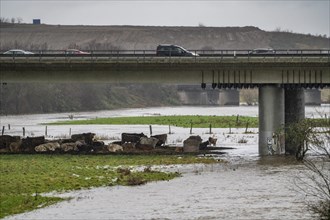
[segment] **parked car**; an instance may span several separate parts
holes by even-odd
[[[31,54],[35,54],[32,52],[19,49],[11,49],[13,50],[9,50],[3,53],[4,54],[12,55],[16,55],[27,54],[25,55]]]
[[[174,45],[165,44],[160,44],[162,45],[158,45],[156,52],[156,55],[159,56],[199,56],[199,55],[193,52],[191,52],[180,46]]]
[[[255,49],[249,52],[249,54],[274,54],[275,52],[276,51],[270,48],[258,48],[256,49]]]
[[[87,52],[86,52],[76,49],[66,49],[65,52],[65,54],[73,54],[77,55],[84,54],[91,54]]]

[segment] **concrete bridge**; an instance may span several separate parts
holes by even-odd
[[[67,55],[52,51],[44,51],[37,54],[16,56],[0,55],[0,62],[1,75],[0,79],[2,83],[21,82],[88,82],[131,83],[161,83],[186,84],[201,84],[202,89],[208,84],[215,89],[259,88],[259,151],[260,155],[289,153],[294,154],[296,150],[294,146],[286,145],[283,139],[284,127],[303,118],[305,114],[304,109],[305,104],[304,97],[304,88],[324,88],[330,86],[330,50],[298,50],[292,51],[278,50],[270,54],[255,54],[245,50],[223,50],[221,51],[194,51],[201,56],[189,57],[162,57],[156,56],[155,51],[94,51],[90,54],[74,55]]]

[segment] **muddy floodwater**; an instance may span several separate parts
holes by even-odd
[[[294,190],[296,187],[294,183],[295,179],[304,168],[285,158],[260,158],[256,157],[249,160],[240,159],[226,164],[205,165],[201,164],[164,167],[152,167],[156,169],[181,172],[183,176],[170,181],[162,182],[154,182],[141,186],[127,187],[123,186],[105,187],[77,191],[61,194],[62,197],[72,197],[73,199],[31,212],[10,217],[5,219],[29,219],[33,220],[42,219],[139,219],[267,219],[307,219],[313,219],[306,208],[305,199],[303,195]]]
[[[182,176],[170,181],[151,182],[141,186],[128,187],[124,186],[105,187],[55,194],[62,197],[69,197],[73,199],[44,208],[5,218],[6,220],[17,219],[119,219],[236,219],[298,219],[313,219],[306,206],[306,198],[304,194],[298,192],[295,181],[306,171],[304,167],[291,158],[283,156],[258,157],[258,140],[256,128],[251,128],[252,134],[243,134],[244,129],[233,129],[230,135],[228,129],[214,129],[212,135],[218,138],[217,146],[224,147],[231,147],[235,149],[223,151],[227,153],[215,156],[228,162],[210,165],[201,164],[185,165],[155,166],[151,169],[172,172],[181,172]],[[132,115],[178,115],[182,114],[237,115],[258,116],[258,107],[177,107],[175,108],[160,108],[132,109],[113,111],[74,113],[75,118],[114,117]],[[11,130],[6,130],[5,134],[19,135],[23,126],[27,129],[27,135],[44,135],[45,127],[39,123],[68,119],[68,113],[56,114],[13,116],[2,117],[1,126],[11,125]],[[93,132],[100,136],[107,136],[114,140],[119,139],[121,132],[143,132],[148,135],[149,129],[147,125],[127,126],[110,126],[87,125],[89,126],[48,126],[48,133],[49,137],[66,135],[70,128],[72,133],[87,132]],[[169,144],[177,145],[190,135],[188,129],[173,127],[171,131],[175,134],[169,135]],[[306,107],[306,117],[319,117],[319,112],[329,112],[329,105],[320,107]],[[203,139],[209,137],[208,129],[193,129],[194,135],[201,135]],[[154,133],[168,133],[168,126],[153,126]],[[243,138],[248,142],[240,145],[238,141]]]

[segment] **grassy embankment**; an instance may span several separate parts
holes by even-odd
[[[238,116],[211,116],[189,115],[185,115],[181,116],[147,116],[125,117],[103,118],[99,118],[83,120],[71,120],[48,123],[48,125],[90,125],[95,124],[124,125],[122,124],[131,125],[145,124],[150,125],[168,125],[187,128],[191,126],[197,128],[208,128],[210,125],[214,128],[255,128],[259,127],[259,122],[258,117]],[[318,119],[305,119],[310,121],[314,127],[320,127],[329,126],[330,122],[329,119],[322,118]]]
[[[187,155],[180,157],[176,156],[140,155],[131,156],[119,155],[99,155],[95,156],[79,155],[0,155],[0,218],[13,214],[20,213],[49,205],[64,199],[56,197],[46,197],[39,195],[42,193],[56,191],[75,190],[85,188],[101,186],[126,185],[138,185],[150,181],[169,180],[181,175],[177,173],[168,173],[152,171],[148,168],[141,172],[134,172],[129,170],[128,166],[144,166],[168,164],[207,163],[213,163],[218,162],[212,159],[200,158],[191,155]]]
[[[137,124],[146,124],[169,125],[181,127],[189,127],[191,126],[201,128],[207,128],[211,125],[215,128],[222,128],[237,127],[242,128],[246,127],[247,122],[249,127],[258,127],[258,117],[236,116],[191,116],[185,115],[187,116],[150,116],[128,117],[100,118],[98,118],[87,120],[72,120],[50,123],[48,124],[55,125],[67,125],[102,124],[109,124],[113,125],[130,124],[132,125]]]

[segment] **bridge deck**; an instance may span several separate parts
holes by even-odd
[[[182,84],[201,83],[214,83],[225,86],[260,84],[296,84],[308,86],[319,87],[329,86],[330,82],[330,55],[328,50],[327,53],[306,53],[284,54],[242,54],[238,53],[226,54],[202,54],[196,57],[160,57],[153,54],[142,54],[112,53],[75,55],[55,54],[39,54],[12,56],[0,54],[0,60],[1,76],[0,80],[3,82],[37,81],[42,82],[46,81],[61,82],[74,82],[81,81],[85,82],[146,83],[178,83]]]

